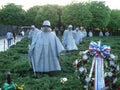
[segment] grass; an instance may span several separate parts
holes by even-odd
[[[73,63],[79,56],[79,51],[82,51],[88,49],[90,41],[95,41],[102,40],[102,44],[111,46],[112,53],[116,55],[118,55],[118,60],[116,61],[119,65],[120,63],[120,36],[112,36],[110,37],[91,37],[93,38],[88,37],[84,39],[83,40],[82,44],[78,45],[79,50],[77,51],[68,52],[63,55],[60,56],[60,61],[62,70],[58,72],[52,72],[44,74],[39,73],[37,74],[37,78],[34,78],[34,75],[32,70],[28,63],[28,58],[27,51],[28,41],[27,39],[23,39],[22,41],[17,43],[16,46],[12,46],[9,50],[0,53],[0,82],[1,83],[0,87],[5,81],[6,74],[9,70],[12,74],[13,81],[19,85],[25,84],[24,89],[25,90],[84,90],[82,81],[78,79],[75,73],[75,66],[74,68]],[[61,78],[64,77],[68,78],[68,81],[64,83],[64,84],[60,82],[60,78]],[[117,87],[120,86],[120,77],[118,77],[118,80],[116,85]]]

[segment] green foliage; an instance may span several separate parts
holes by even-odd
[[[51,24],[51,25],[56,26],[58,23],[58,16],[57,11],[59,7],[56,5],[44,5],[43,7],[42,5],[40,9],[39,9],[37,14],[35,18],[36,25],[41,26],[42,26],[43,21],[46,20],[50,20]]]
[[[120,19],[120,10],[112,10],[111,13],[110,17],[111,15],[110,20],[110,21],[107,27],[114,30],[118,30],[120,27],[120,23],[119,25]]]
[[[26,15],[27,17],[26,16],[26,21],[27,25],[31,25],[35,24],[35,18],[38,12],[41,7],[39,6],[35,6],[31,8],[27,11]]]
[[[109,22],[110,18],[110,10],[108,6],[105,6],[104,2],[92,1],[90,4],[90,12],[92,13],[93,17],[93,19],[91,23],[91,26],[97,28],[103,28],[107,26]]]
[[[120,63],[120,55],[119,57],[120,50],[117,48],[120,48],[119,43],[120,45],[120,38],[119,36],[117,37],[106,37],[102,38],[98,37],[91,37],[93,38],[88,37],[83,40],[82,44],[78,45],[79,50],[77,51],[62,53],[64,54],[60,56],[60,61],[62,70],[58,72],[52,72],[43,74],[41,73],[37,73],[37,78],[34,78],[33,70],[31,68],[28,63],[28,57],[27,53],[23,53],[19,52],[18,53],[19,49],[24,50],[26,50],[28,43],[27,39],[25,39],[18,43],[14,46],[12,46],[9,50],[0,53],[0,82],[3,83],[5,82],[6,73],[9,71],[11,71],[13,79],[13,81],[19,85],[25,84],[25,90],[84,90],[83,81],[80,81],[77,77],[74,70],[75,70],[75,66],[74,68],[73,63],[79,56],[79,51],[82,51],[88,49],[88,46],[91,40],[95,41],[95,42],[101,39],[103,44],[106,45],[110,45],[112,50],[112,53],[116,55],[118,55],[118,60],[116,61],[119,65]],[[60,82],[60,80],[62,77],[66,77],[68,80],[67,82],[63,83]],[[117,87],[120,85],[120,76],[118,76]],[[88,67],[92,66],[89,63]],[[90,60],[92,61],[92,57]]]
[[[14,51],[18,53],[25,54],[29,53],[28,52],[28,47],[27,49],[28,45],[28,39],[25,38],[25,39],[20,42],[18,42],[16,43],[17,47],[15,45],[10,47],[10,50],[11,48],[13,52]]]
[[[64,22],[65,25],[72,24],[76,26],[83,26],[88,27],[90,23],[92,20],[92,15],[90,11],[89,10],[89,6],[88,8],[87,4],[81,3],[75,3],[68,5],[63,8],[63,13],[62,18]]]
[[[0,12],[0,23],[6,25],[23,25],[24,23],[25,16],[25,12],[20,5],[16,5],[12,3],[5,5]]]
[[[93,1],[89,3],[72,3],[68,5],[64,6],[52,5],[50,5],[34,6],[28,10],[26,11],[22,9],[22,6],[13,4],[14,3],[10,3],[8,4],[3,6],[1,10],[0,8],[0,25],[33,25],[33,24],[37,26],[39,29],[42,25],[43,21],[47,19],[50,20],[52,27],[56,27],[59,26],[59,18],[61,18],[61,25],[66,26],[69,24],[71,24],[75,26],[75,27],[79,26],[83,26],[86,28],[92,27],[93,28],[101,28],[99,29],[106,28],[106,27],[110,30],[116,30],[120,29],[120,24],[119,26],[120,18],[119,20],[120,12],[119,10],[109,10],[111,9],[107,6],[106,6],[104,2],[100,1]]]

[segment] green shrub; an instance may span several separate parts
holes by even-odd
[[[43,74],[41,73],[37,73],[37,78],[34,77],[34,74],[32,68],[29,66],[28,61],[28,57],[27,52],[28,54],[28,47],[27,49],[28,43],[28,42],[27,38],[23,39],[20,43],[19,41],[16,45],[10,47],[10,49],[4,52],[0,52],[0,81],[1,83],[5,82],[5,78],[6,72],[11,71],[13,79],[13,81],[19,85],[25,84],[25,90],[84,90],[82,81],[79,80],[74,72],[75,72],[75,66],[74,68],[73,63],[79,56],[79,51],[83,51],[87,49],[88,49],[90,41],[95,41],[95,42],[101,39],[103,45],[109,45],[111,46],[111,50],[113,54],[118,55],[118,60],[116,61],[120,66],[120,49],[119,51],[120,45],[120,37],[118,36],[115,37],[113,36],[110,37],[102,37],[104,38],[96,37],[91,37],[93,38],[88,37],[84,39],[83,40],[82,44],[78,45],[79,50],[77,51],[67,52],[60,56],[60,61],[62,70],[58,72],[52,72]],[[61,78],[64,77],[68,78],[68,81],[64,83],[64,84],[60,82],[60,78]],[[120,76],[118,76],[117,87],[120,85]],[[88,69],[88,73],[91,67],[91,63],[87,65]],[[90,56],[90,62],[92,62],[92,58]],[[114,89],[116,90],[116,88]],[[60,38],[61,40],[61,37]]]

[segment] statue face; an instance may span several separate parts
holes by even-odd
[[[33,31],[36,29],[32,28]]]
[[[80,28],[76,28],[77,32],[79,29]]]
[[[46,32],[50,31],[50,27],[45,26],[44,28],[43,26],[43,31]]]
[[[72,30],[72,27],[67,28],[70,30]]]

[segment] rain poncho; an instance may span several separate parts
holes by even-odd
[[[109,36],[109,32],[107,32],[109,31],[105,32],[105,36]]]
[[[82,41],[82,35],[80,31],[81,30],[74,30],[74,38],[77,45],[81,43]]]
[[[73,36],[73,31],[71,30],[65,30],[63,35],[62,42],[64,46],[65,49],[69,51],[70,50],[78,50],[77,46],[76,45],[75,40]]]
[[[88,37],[93,37],[93,34],[90,30],[88,34],[90,36]]]
[[[31,46],[29,48],[30,56],[31,54],[32,64],[34,72],[47,72],[61,70],[61,67],[59,61],[59,57],[60,51],[61,53],[64,49],[60,41],[56,35],[50,31],[44,32],[46,31],[41,31],[43,32],[37,33],[36,37],[34,37],[34,41],[33,39]]]
[[[103,32],[101,30],[99,33],[99,36],[103,36]]]
[[[87,35],[87,33],[85,29],[82,30],[83,36],[84,39]]]
[[[31,29],[28,35],[28,38],[30,41],[31,44],[34,38],[35,36],[36,38],[37,33],[42,32],[38,29],[36,28],[32,29]]]

